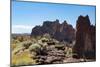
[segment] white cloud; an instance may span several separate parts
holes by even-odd
[[[30,25],[12,25],[12,28],[16,28],[27,29],[32,29],[34,27]]]
[[[32,29],[34,26],[32,25],[12,25],[12,33],[30,33]]]

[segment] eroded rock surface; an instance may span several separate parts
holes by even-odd
[[[88,15],[84,17],[83,16],[79,16],[77,21],[76,28],[77,32],[76,30],[76,43],[74,47],[73,48],[73,53],[76,53],[78,55],[76,56],[74,55],[73,57],[81,58],[85,57],[86,58],[90,58],[88,59],[93,58],[95,58],[95,52],[96,54],[95,50],[96,52],[95,47],[96,49],[95,45],[96,47],[95,39],[96,35],[95,34],[95,26],[91,25],[90,22]]]
[[[73,25],[68,24],[65,20],[61,25],[59,22],[59,20],[55,20],[57,21],[44,21],[42,26],[37,26],[32,29],[31,36],[36,36],[43,35],[47,33],[50,34],[51,37],[57,39],[58,41],[62,41],[73,42],[71,41],[75,40],[75,29],[71,26]]]

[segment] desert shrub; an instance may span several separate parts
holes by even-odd
[[[44,37],[40,39],[43,43],[46,42],[50,41],[48,40],[50,39]]]
[[[50,39],[51,38],[49,34],[47,34],[47,33],[42,36],[48,39]]]
[[[69,48],[68,53],[70,55],[72,55],[72,48]]]
[[[34,43],[36,44],[32,44],[29,48],[29,49],[32,53],[32,50],[34,52],[38,52],[41,47],[38,43]]]
[[[12,43],[15,44],[21,42],[18,40],[13,40]]]
[[[11,61],[12,65],[24,65],[35,64],[35,60],[31,59],[31,55],[29,51],[25,51],[19,54],[13,54],[12,52],[12,60]]]
[[[23,47],[25,47],[25,49],[28,49],[30,45],[31,47],[32,43],[31,41],[24,41],[23,43]]]
[[[12,36],[12,39],[16,40],[17,38],[17,36]]]
[[[55,39],[50,39],[57,44],[59,44],[59,41]]]
[[[32,43],[31,41],[23,41],[25,42],[21,42],[13,45],[13,43],[11,46],[14,53],[17,53],[22,50],[23,52],[26,48],[27,50]]]
[[[30,39],[31,42],[36,43],[37,43],[38,39],[37,41],[36,38],[32,37]]]
[[[13,54],[16,54],[20,52],[21,51],[23,51],[24,47],[18,47],[20,46],[17,47],[13,50],[12,51]]]
[[[15,54],[24,49],[24,48],[21,43],[16,43],[18,44],[11,44],[11,49],[13,54]]]
[[[68,47],[66,47],[65,52],[67,57],[72,57],[73,53],[72,52],[72,48]]]
[[[49,42],[46,44],[51,45],[55,45],[55,42]]]
[[[18,36],[17,39],[18,40],[21,42],[24,41],[24,37],[22,36]]]
[[[36,39],[38,40],[42,38],[42,36],[37,36]]]
[[[11,44],[11,49],[13,50],[18,46],[16,44]]]
[[[39,40],[43,37],[41,36],[32,36],[31,38],[32,40],[37,42]]]
[[[26,35],[24,36],[23,37],[23,41],[27,41],[31,39],[30,36]]]
[[[56,47],[59,51],[60,49],[63,50],[65,49],[64,45],[60,45],[62,44],[58,45],[60,44],[56,45],[55,44],[55,49]]]

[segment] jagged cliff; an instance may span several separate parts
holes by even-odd
[[[95,51],[96,46],[95,48],[96,44],[95,41],[96,43],[95,39],[96,40],[95,36],[96,38],[95,26],[91,25],[90,22],[88,14],[87,16],[83,17],[84,16],[79,16],[77,21],[76,28],[77,32],[76,30],[76,43],[74,47],[73,48],[73,52],[77,54],[77,56],[74,55],[73,57],[81,58],[85,57],[86,58],[95,58],[95,54],[96,52],[95,53],[96,49]]]
[[[31,36],[36,36],[43,35],[47,33],[50,34],[51,37],[57,39],[58,41],[62,41],[73,42],[71,41],[75,40],[75,29],[71,26],[73,25],[68,24],[65,20],[61,25],[59,22],[59,20],[55,20],[57,21],[44,21],[42,26],[37,26],[32,29]]]

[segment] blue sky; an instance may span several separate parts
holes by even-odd
[[[32,28],[37,25],[42,25],[43,21],[49,20],[52,21],[56,21],[54,20],[59,19],[60,23],[61,23],[65,20],[75,28],[76,24],[76,20],[78,19],[78,16],[82,15],[84,16],[89,15],[89,16],[91,23],[91,24],[95,24],[95,6],[84,6],[74,5],[64,4],[60,4],[44,3],[28,2],[19,2],[13,1],[12,4],[12,33],[31,33]]]

